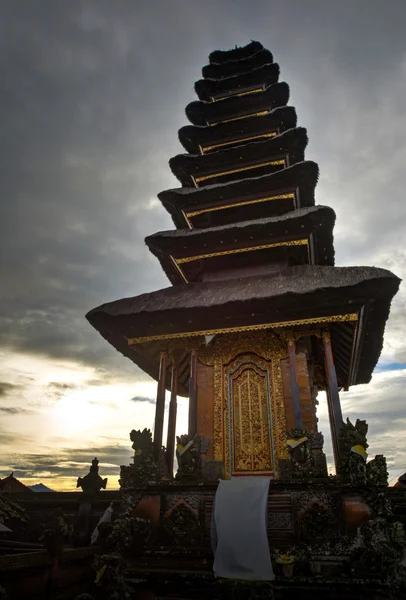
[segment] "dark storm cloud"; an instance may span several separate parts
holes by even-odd
[[[153,201],[159,191],[175,184],[167,166],[168,157],[180,151],[175,132],[184,123],[183,106],[193,98],[192,87],[211,48],[226,48],[258,38],[273,50],[282,67],[282,76],[291,82],[293,104],[297,104],[302,125],[305,116],[312,140],[309,149],[326,173],[330,160],[337,161],[333,177],[322,187],[328,194],[341,184],[343,213],[347,209],[348,187],[354,177],[357,191],[365,182],[356,174],[372,165],[390,150],[385,132],[396,135],[399,121],[377,122],[372,111],[382,100],[382,94],[391,95],[394,74],[400,69],[404,55],[403,2],[346,1],[338,4],[315,1],[286,3],[258,1],[252,11],[246,2],[140,2],[65,2],[58,0],[37,2],[3,2],[0,47],[2,138],[0,159],[3,167],[0,233],[5,250],[0,256],[3,286],[0,329],[1,342],[8,347],[130,372],[134,369],[90,328],[83,318],[87,310],[103,302],[168,285],[154,258],[149,256],[143,243],[144,234],[171,227],[167,214]],[[360,209],[371,231],[381,235],[400,222],[387,210],[382,224],[373,212]],[[385,181],[372,198],[368,196],[369,207],[376,207],[389,182]],[[392,183],[403,163],[391,170],[390,194],[399,194],[399,184]],[[403,95],[392,99],[398,118],[404,111]],[[405,146],[399,135],[394,137],[400,153]],[[348,247],[360,251],[352,236]],[[379,128],[379,145],[372,129]],[[360,147],[366,145],[366,157],[360,154]],[[362,106],[369,118],[362,118]]]
[[[14,392],[18,391],[21,387],[23,387],[18,384],[14,384],[7,382],[0,381],[0,398],[3,397],[10,395]]]

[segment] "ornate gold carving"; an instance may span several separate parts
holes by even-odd
[[[281,159],[277,159],[270,161],[238,168],[239,169],[233,169],[221,172],[218,172],[203,176],[197,177],[191,176],[193,182],[196,187],[200,186],[198,184],[204,181],[215,178],[237,173],[243,172],[254,169],[261,168],[267,166],[274,166],[281,165],[286,166],[286,159],[285,158]]]
[[[248,353],[252,352],[259,355],[266,360],[270,360],[275,357],[283,358],[289,354],[286,345],[280,338],[270,331],[259,331],[231,333],[227,335],[221,336],[214,340],[208,345],[201,345],[198,349],[198,358],[204,364],[211,366],[220,360],[224,364],[229,363],[233,358],[242,353]]]
[[[223,433],[225,423],[227,423],[227,414],[225,414],[223,380],[223,368],[221,360],[216,360],[214,366],[214,418],[213,423],[214,427],[213,446],[214,460],[221,461],[225,460],[223,444]]]
[[[269,331],[258,331],[249,333],[232,334],[220,337],[207,346],[201,346],[198,350],[198,359],[205,364],[214,366],[214,434],[213,439],[215,460],[224,460],[226,473],[230,474],[229,463],[230,458],[228,433],[230,427],[227,400],[227,374],[232,365],[242,363],[248,357],[262,367],[269,370],[271,398],[272,430],[272,438],[274,446],[275,462],[277,466],[277,458],[286,455],[284,403],[280,359],[288,355],[287,344],[276,335]]]
[[[127,340],[128,345],[135,345],[151,341],[170,339],[189,338],[207,335],[216,335],[230,333],[234,333],[246,331],[256,331],[289,327],[300,325],[320,324],[325,323],[358,321],[358,313],[351,313],[349,314],[325,316],[294,320],[269,323],[259,324],[207,330],[193,331],[157,335],[129,338]]]
[[[276,137],[277,133],[278,132],[275,131],[248,137],[236,139],[237,140],[229,140],[225,142],[215,144],[207,146],[200,146],[202,154],[209,151],[214,149],[244,142],[244,143],[259,139]],[[252,114],[248,116],[253,116]],[[267,112],[264,113],[267,114]]]
[[[322,335],[323,342],[328,343],[330,343],[331,342],[330,333],[328,330],[323,330]]]
[[[177,264],[178,265],[200,260],[222,256],[227,255],[237,254],[254,251],[272,248],[281,247],[300,246],[304,245],[308,246],[308,239],[300,239],[298,240],[293,240],[260,245],[256,246],[246,247],[233,249],[222,251],[187,257],[181,258],[174,258]]]
[[[284,401],[284,392],[283,387],[282,372],[280,364],[280,359],[275,358],[272,362],[272,375],[274,408],[273,411],[273,433],[275,441],[275,462],[277,466],[280,458],[288,458],[288,449],[286,443],[286,421]]]
[[[285,330],[280,333],[281,338],[287,341],[291,340],[295,342],[299,340],[304,337],[314,336],[321,339],[322,333],[320,329],[308,329],[306,330]]]
[[[214,126],[218,124],[231,122],[234,121],[241,120],[247,118],[264,116],[270,113],[269,112],[268,110],[264,110],[259,112],[247,114],[235,117],[228,119],[211,122],[206,123],[210,126]]]
[[[226,368],[225,389],[225,397],[228,401],[229,417],[228,439],[229,453],[232,448],[231,463],[229,467],[232,474],[245,474],[251,472],[274,472],[274,459],[272,449],[270,414],[271,408],[270,404],[271,382],[269,375],[269,365],[255,355],[245,355],[235,360]]]
[[[185,283],[189,283],[189,282],[182,270],[178,265],[178,263],[176,259],[171,255],[169,255],[171,260],[178,272],[181,276]]]
[[[242,92],[238,93],[233,93],[218,97],[217,98],[211,97],[211,101],[214,102],[221,101],[227,99],[231,97],[239,97],[247,95],[256,93],[260,93],[264,91],[263,87],[259,87],[261,88],[255,88],[255,89]]]

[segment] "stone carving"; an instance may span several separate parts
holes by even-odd
[[[367,480],[368,484],[380,486],[388,486],[388,475],[386,459],[383,455],[376,455],[374,459],[368,462],[366,466],[366,472]]]
[[[294,525],[293,522],[293,517],[291,513],[285,512],[268,512],[268,530],[293,530]]]
[[[279,460],[279,475],[281,479],[303,479],[327,477],[327,468],[325,455],[322,451],[324,440],[323,436],[320,432],[312,433],[308,430],[297,429],[287,433],[287,444],[289,451],[289,458]]]
[[[300,530],[301,540],[306,543],[312,545],[320,545],[331,540],[336,534],[336,519],[329,509],[325,505],[315,502],[303,512],[300,521]]]
[[[193,480],[199,479],[201,475],[201,457],[200,453],[201,447],[201,442],[199,436],[196,435],[192,437],[186,434],[185,435],[177,436],[177,444],[176,453],[178,468],[175,479],[178,481]]]
[[[62,509],[58,507],[54,512],[53,516],[47,525],[41,539],[43,541],[45,548],[53,559],[58,559],[61,557],[65,541],[72,534],[72,527],[66,522],[64,513]]]
[[[114,550],[120,552],[124,555],[135,554],[139,554],[143,549],[149,540],[152,530],[151,522],[149,518],[138,517],[134,516],[134,511],[136,507],[136,503],[131,496],[125,496],[121,505],[121,515],[112,523],[111,531],[107,541],[108,546]]]
[[[366,483],[367,472],[366,469],[366,454],[362,453],[363,447],[361,446],[359,451],[356,450],[357,446],[351,449],[351,453],[348,462],[348,472],[350,479],[352,485],[356,486],[365,485]]]
[[[108,478],[102,479],[99,473],[99,462],[97,458],[93,459],[89,472],[85,477],[79,477],[77,481],[77,488],[80,487],[82,488],[83,492],[90,493],[97,493],[102,489],[106,489]]]
[[[357,419],[355,425],[352,424],[348,418],[347,419],[346,423],[343,423],[340,431],[338,443],[339,443],[340,459],[338,466],[338,475],[346,477],[350,476],[350,459],[354,453],[353,448],[358,448],[359,452],[363,448],[365,455],[368,447],[367,438],[368,426],[366,422]],[[359,465],[361,464],[359,460],[355,458],[351,467],[353,469],[354,477],[358,477],[355,474]]]
[[[176,506],[164,520],[164,528],[166,536],[170,545],[184,547],[200,545],[201,541],[202,533],[200,525],[199,514],[195,512],[183,502],[181,502]]]
[[[402,561],[406,547],[406,535],[402,524],[398,522],[390,523],[384,518],[377,518],[366,523],[359,529],[351,558],[352,570],[357,576],[369,576],[372,572],[375,576],[387,578],[396,567]]]
[[[366,491],[365,498],[368,504],[372,509],[375,515],[379,517],[389,517],[393,515],[392,505],[388,497],[387,489],[377,488],[376,486],[372,486]]]
[[[344,516],[341,491],[333,488],[331,491],[310,489],[292,494],[292,500],[293,512],[298,515],[298,519],[300,520],[303,514],[315,504],[325,507],[330,516],[331,524],[335,531],[344,531]]]
[[[121,466],[120,471],[120,478],[119,482],[122,489],[126,489],[150,483],[155,483],[159,478],[159,470],[154,457],[153,449],[152,432],[146,428],[143,431],[139,430],[132,430],[130,433],[130,438],[133,443],[132,447],[134,451],[134,463],[129,466]]]

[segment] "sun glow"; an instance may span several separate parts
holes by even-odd
[[[90,400],[88,390],[76,390],[61,397],[55,406],[52,411],[52,419],[59,435],[71,435],[76,436],[87,431],[95,431],[106,419],[107,407],[101,403]]]

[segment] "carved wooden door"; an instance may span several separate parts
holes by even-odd
[[[274,463],[272,443],[272,423],[270,377],[268,369],[263,360],[252,360],[234,361],[228,373],[228,394],[230,461],[231,476],[245,475],[274,474]]]

